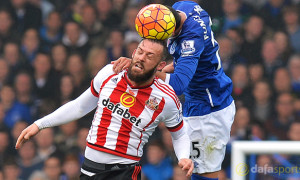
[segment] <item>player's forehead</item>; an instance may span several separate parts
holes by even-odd
[[[141,41],[138,47],[139,48],[144,51],[148,53],[153,53],[151,54],[159,55],[161,54],[163,49],[162,45],[156,42],[146,39],[142,41]]]

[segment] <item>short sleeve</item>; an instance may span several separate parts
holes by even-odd
[[[183,127],[183,123],[182,108],[181,104],[179,100],[175,94],[175,92],[174,91],[174,95],[167,95],[169,96],[165,98],[166,100],[165,107],[163,111],[164,117],[163,121],[168,130],[172,132],[175,132],[179,130]]]
[[[91,91],[94,96],[99,97],[99,92],[102,85],[104,81],[108,79],[110,76],[116,74],[113,71],[113,65],[111,64],[109,64],[107,65],[99,71],[92,81],[91,82]]]

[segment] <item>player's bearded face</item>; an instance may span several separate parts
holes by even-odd
[[[135,60],[133,60],[130,65],[128,69],[128,75],[129,79],[137,83],[142,83],[147,81],[152,78],[156,71],[157,65],[153,68],[146,70],[145,68],[145,64],[142,62],[138,62]],[[142,71],[138,70],[136,69],[142,69]]]
[[[152,79],[153,79],[158,66],[160,63],[162,57],[163,50],[162,46],[160,46],[156,43],[149,40],[145,39],[139,45],[135,51],[134,51],[131,63],[128,69],[128,78],[138,84],[148,83]]]

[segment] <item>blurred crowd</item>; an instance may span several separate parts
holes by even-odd
[[[37,136],[29,141],[18,152],[14,148],[16,139],[23,129],[36,120],[52,112],[60,106],[74,99],[89,87],[92,79],[102,67],[121,56],[130,57],[141,39],[136,32],[134,22],[137,13],[144,6],[151,3],[171,5],[176,1],[157,0],[0,0],[0,179],[42,180],[67,180],[78,179],[85,146],[85,141],[93,116],[94,111],[79,120],[56,128],[42,130]],[[300,141],[300,4],[300,0],[201,0],[197,2],[211,15],[213,31],[220,48],[219,52],[225,72],[233,79],[233,95],[237,107],[237,111],[231,134],[231,141],[227,146],[226,154],[221,173],[220,180],[230,179],[231,142],[239,140],[259,141],[264,140],[283,140]],[[177,165],[170,134],[161,124],[145,148],[142,162],[143,179],[154,180],[187,179]],[[258,166],[283,166],[282,160],[293,165],[300,165],[300,158],[296,156],[286,156],[276,157],[269,155],[261,155],[253,157]],[[260,174],[255,178],[272,179],[280,178],[269,175]],[[292,174],[285,179],[300,178]],[[180,97],[183,102],[185,97]]]

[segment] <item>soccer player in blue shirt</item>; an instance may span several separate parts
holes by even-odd
[[[191,149],[191,158],[193,159],[195,167],[192,176],[192,180],[218,180],[218,173],[221,169],[221,165],[225,155],[225,148],[230,138],[230,132],[235,113],[235,106],[234,101],[231,95],[232,91],[232,80],[224,73],[218,52],[219,48],[218,44],[211,29],[211,20],[207,12],[200,7],[197,3],[190,1],[179,1],[169,8],[176,18],[176,28],[172,37],[168,39],[168,49],[173,58],[173,63],[165,67],[162,72],[157,72],[156,75],[171,85],[174,89],[177,95],[185,94],[185,102],[183,108],[183,114],[186,126],[188,127],[188,131],[192,146]],[[119,71],[124,68],[128,67],[125,58],[115,62],[115,72]]]

